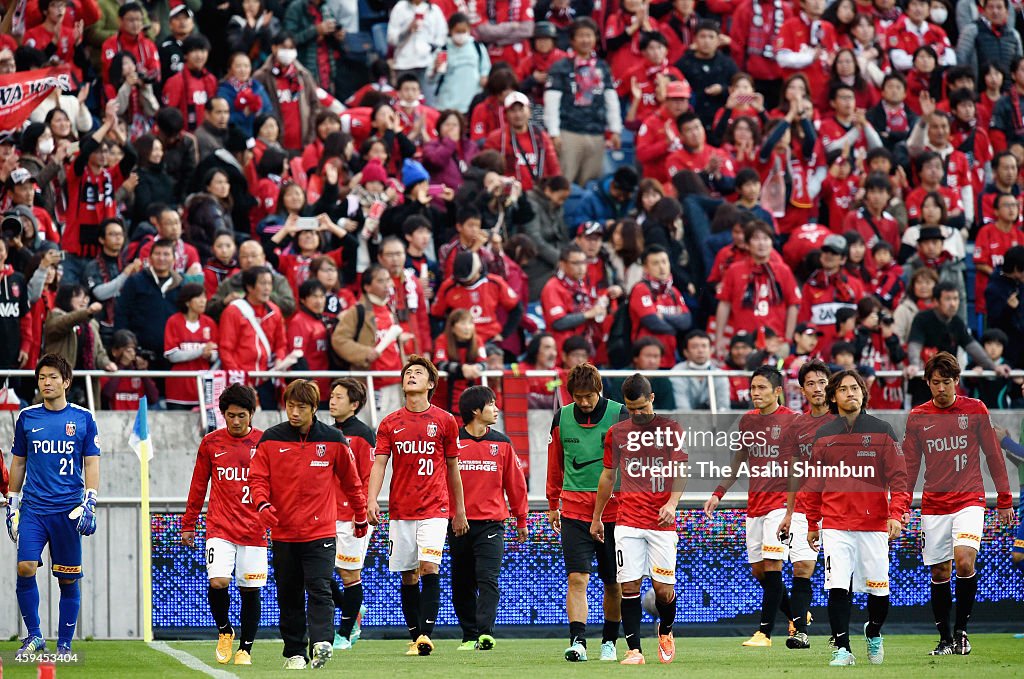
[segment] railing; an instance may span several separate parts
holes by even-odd
[[[650,371],[626,369],[612,370],[601,370],[601,377],[622,378],[638,373],[648,377],[674,378],[679,377],[708,380],[709,411],[712,415],[727,409],[719,406],[711,380],[720,377],[750,376],[750,371],[730,370],[693,370],[675,369]],[[352,377],[365,379],[368,393],[374,393],[374,378],[396,378],[401,376],[401,371],[251,371],[246,373],[250,378],[265,379],[302,379]],[[166,378],[192,378],[196,380],[199,400],[198,409],[200,418],[206,418],[206,408],[203,379],[210,371],[154,371],[120,370],[114,373],[97,370],[75,371],[75,377],[96,378],[131,377]],[[90,410],[96,411],[95,396],[92,379],[85,379],[87,403]],[[524,377],[557,377],[558,373],[553,370],[527,370],[518,375]],[[32,370],[0,370],[0,378],[11,377],[35,377]],[[367,404],[371,426],[376,427],[379,422],[375,399],[369,398]],[[506,376],[505,371],[489,370],[481,372],[481,383],[486,386],[489,378],[501,378]],[[899,370],[875,371],[874,376],[881,378],[905,377],[903,371]],[[963,377],[982,378],[999,376],[993,371],[986,370],[979,372],[972,371]],[[1024,377],[1024,369],[1010,372],[1010,377]],[[447,373],[441,372],[440,377],[447,377]]]

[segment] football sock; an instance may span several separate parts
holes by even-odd
[[[941,641],[952,641],[952,636],[950,628],[950,614],[952,607],[952,593],[949,581],[939,582],[931,581],[931,605],[935,622]]]
[[[415,641],[420,634],[420,589],[418,584],[404,585],[401,586],[401,602],[403,612],[411,639]]]
[[[231,634],[233,630],[229,620],[230,595],[227,588],[217,589],[209,586],[208,591],[208,599],[211,611],[219,634]]]
[[[81,595],[79,581],[75,580],[68,584],[60,584],[58,646],[70,646],[74,635],[81,602]]]
[[[632,595],[623,594],[621,602],[622,621],[622,625],[627,645],[630,650],[641,650],[641,637],[640,630],[641,626],[642,608],[640,594],[637,593]],[[608,623],[606,621],[605,625],[607,629]]]
[[[890,599],[888,595],[878,596],[869,594],[867,604],[868,622],[865,633],[868,638],[875,638],[879,636],[882,627],[887,617],[890,605]]]
[[[771,638],[776,616],[780,606],[780,599],[785,591],[781,571],[766,571],[762,582],[763,590],[763,597],[759,630],[767,637]]]
[[[261,589],[256,589],[240,590],[241,605],[240,614],[240,632],[241,636],[239,650],[250,652],[259,626],[261,611]]]
[[[792,605],[789,593],[783,584],[779,606],[779,610],[785,615],[787,620],[794,620],[794,609]],[[781,571],[780,573],[780,580],[781,578]]]
[[[792,603],[793,615],[792,620],[797,631],[799,632],[806,633],[807,625],[807,613],[812,597],[812,591],[811,580],[807,578],[794,577],[792,583],[792,595],[791,599]]]
[[[25,625],[30,636],[41,637],[39,611],[39,592],[35,576],[27,577],[17,576],[16,595]]]
[[[420,606],[422,613],[421,633],[429,636],[433,633],[434,625],[439,611],[441,590],[440,583],[440,576],[437,572],[432,574],[426,574],[421,576],[422,584],[422,591],[420,601]]]
[[[671,601],[665,603],[656,598],[656,606],[659,616],[659,635],[664,635],[672,633],[673,626],[676,615],[676,598],[674,592]]]
[[[830,589],[828,599],[828,611],[831,630],[835,640],[836,648],[843,648],[850,652],[849,627],[851,612],[851,602],[850,591],[843,589]]]
[[[338,634],[346,639],[350,638],[358,614],[363,601],[363,588],[360,580],[344,587],[343,602],[341,606],[341,621],[338,630]]]
[[[956,590],[956,609],[954,630],[966,631],[968,623],[975,602],[978,584],[977,572],[976,571],[967,577],[957,577],[955,586]]]
[[[586,648],[586,626],[585,622],[576,622],[570,621],[569,626],[569,640],[570,646],[577,642],[578,642]]]
[[[605,620],[602,632],[602,644],[609,641],[614,642],[618,640],[621,621],[613,621]],[[626,618],[623,614],[623,620]]]
[[[344,599],[343,588],[336,579],[332,577],[331,580],[331,593],[335,609],[342,609],[344,604]]]

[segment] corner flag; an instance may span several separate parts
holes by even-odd
[[[148,405],[146,396],[142,396],[139,403],[139,408],[137,412],[132,432],[129,438],[129,445],[141,461],[145,450],[146,461],[152,460],[153,452],[150,439],[148,423]]]

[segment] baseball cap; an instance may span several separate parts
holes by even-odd
[[[504,108],[509,108],[516,104],[521,104],[528,108],[530,107],[530,100],[526,95],[518,91],[514,91],[507,95],[504,101]]]
[[[12,132],[6,133],[0,133],[0,145],[16,145],[17,143],[16,133]]]
[[[820,249],[824,252],[830,252],[838,255],[845,256],[848,251],[848,243],[844,237],[836,234],[831,234],[825,238]]]
[[[8,179],[8,184],[11,186],[18,185],[29,182],[36,183],[36,179],[29,170],[21,167],[18,167],[11,172]]]
[[[169,14],[169,18],[173,18],[180,14],[184,14],[192,18],[194,15],[191,9],[186,5],[182,3],[171,7]]]
[[[680,81],[672,81],[667,84],[666,91],[666,98],[678,98],[689,99],[692,95],[692,89],[688,82],[684,80]]]
[[[594,221],[590,221],[588,222],[584,222],[578,225],[576,233],[577,236],[592,236],[603,237],[604,233],[604,227],[600,222]]]
[[[549,38],[553,39],[557,38],[557,29],[553,23],[545,21],[540,21],[535,24],[533,36],[535,38]]]
[[[798,323],[795,328],[795,335],[816,335],[820,338],[824,333],[815,327],[805,323]]]

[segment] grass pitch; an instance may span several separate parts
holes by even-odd
[[[322,673],[326,675],[406,679],[477,677],[496,679],[563,677],[621,677],[627,673],[647,673],[660,676],[682,673],[689,679],[734,676],[784,676],[789,679],[842,673],[868,677],[969,677],[989,679],[1020,676],[1024,671],[1024,639],[1016,639],[1011,635],[979,634],[971,637],[974,650],[969,657],[950,656],[931,658],[926,655],[936,642],[931,635],[887,635],[885,665],[870,666],[862,638],[854,641],[853,650],[859,664],[851,668],[828,668],[830,653],[824,637],[813,637],[813,648],[807,651],[786,650],[783,637],[773,649],[742,649],[740,637],[715,638],[685,637],[677,639],[677,658],[670,667],[658,664],[655,639],[644,638],[644,650],[650,664],[642,668],[622,667],[616,664],[597,661],[599,650],[592,639],[593,658],[587,663],[569,664],[561,657],[565,644],[562,640],[499,639],[495,650],[488,652],[457,652],[455,640],[437,640],[434,655],[424,658],[403,656],[405,642],[361,640],[352,651],[337,652]],[[281,642],[259,640],[254,648],[252,668],[217,664],[214,659],[215,642],[168,642],[170,648],[184,652],[203,664],[205,672],[194,670],[170,656],[137,641],[76,642],[75,649],[84,655],[83,665],[57,668],[57,679],[95,677],[103,679],[185,677],[278,677],[288,674],[282,669]],[[37,677],[36,667],[17,667],[10,660],[17,643],[0,643],[0,652],[6,660],[3,669],[5,678]],[[620,659],[626,651],[623,639],[617,643]]]

